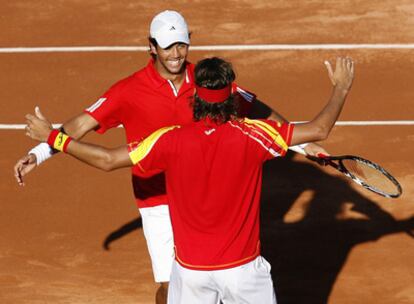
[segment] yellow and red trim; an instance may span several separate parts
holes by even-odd
[[[176,246],[174,246],[175,254],[175,258],[180,265],[186,268],[196,270],[218,270],[231,268],[246,264],[247,263],[253,260],[259,256],[260,254],[260,241],[259,240],[256,247],[256,251],[253,254],[242,259],[237,260],[229,263],[220,264],[216,265],[197,265],[184,262],[179,256]]]
[[[128,145],[129,156],[131,160],[134,165],[138,164],[141,161],[149,154],[154,146],[161,136],[173,129],[181,127],[179,126],[169,126],[171,127],[166,127],[159,129],[140,142],[133,142]],[[144,172],[145,172],[142,167],[139,168]]]
[[[269,124],[263,121],[259,120],[252,120],[245,118],[244,121],[246,125],[251,126],[258,128],[264,132],[271,137],[271,138],[278,146],[282,148],[282,150],[287,151],[288,149],[288,145],[278,131]],[[278,127],[282,125],[278,122],[277,121]]]
[[[57,130],[52,130],[49,135],[47,142],[51,147],[59,151],[61,151],[66,152],[68,145],[72,139],[72,138],[67,135],[64,133]]]

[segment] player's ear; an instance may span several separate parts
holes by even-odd
[[[151,55],[156,56],[157,54],[157,52],[156,41],[154,40],[155,39],[150,37],[149,40],[149,46],[150,50],[149,50]]]
[[[150,54],[153,55],[157,55],[157,49],[154,45],[150,44]]]

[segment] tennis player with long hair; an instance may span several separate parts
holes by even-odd
[[[192,105],[194,121],[190,124],[165,127],[154,132],[144,140],[114,149],[110,149],[77,141],[58,130],[53,130],[51,124],[39,111],[34,115],[27,115],[26,134],[32,138],[47,143],[53,148],[65,152],[90,165],[105,170],[134,166],[142,173],[160,170],[165,171],[169,205],[174,236],[175,257],[168,292],[168,303],[193,304],[239,303],[264,304],[276,303],[269,263],[260,255],[259,222],[259,211],[262,165],[265,160],[284,155],[290,145],[323,140],[327,138],[339,115],[352,84],[354,76],[354,62],[349,58],[337,58],[335,71],[327,62],[328,74],[334,86],[329,102],[311,122],[300,124],[280,123],[269,120],[252,120],[239,117],[232,83],[236,79],[231,64],[216,57],[201,60],[195,68],[195,93]]]
[[[177,11],[163,11],[155,16],[150,24],[149,47],[151,58],[146,66],[128,77],[117,82],[94,103],[83,112],[63,123],[62,130],[75,139],[79,139],[94,129],[100,134],[105,133],[108,129],[123,125],[128,142],[136,141],[146,137],[159,128],[170,125],[191,123],[192,115],[188,100],[193,93],[194,87],[193,65],[187,61],[190,42],[190,33],[185,19]],[[135,166],[132,170],[132,183],[137,205],[142,219],[143,229],[151,259],[154,277],[155,281],[161,284],[156,296],[156,303],[160,304],[165,302],[167,288],[174,255],[173,246],[173,240],[165,186],[165,179],[163,173],[150,177],[140,172]],[[53,150],[44,143],[30,150],[28,154],[17,161],[14,169],[16,180],[20,185],[24,185],[24,179],[26,175],[54,154]],[[243,115],[248,115],[252,105],[257,102],[255,95],[241,88],[234,83],[234,98],[239,100]],[[307,153],[313,155],[320,151],[326,153],[323,148],[310,143],[306,148]],[[270,117],[282,123],[285,119],[274,111]]]

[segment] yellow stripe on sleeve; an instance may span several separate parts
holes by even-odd
[[[252,120],[245,118],[244,121],[246,124],[260,128],[262,130],[271,137],[274,142],[280,147],[284,150],[286,151],[288,150],[288,146],[284,139],[276,129],[267,123],[263,121],[257,120]],[[278,127],[282,125],[278,122],[277,121]]]
[[[169,131],[179,127],[181,126],[169,126],[171,127],[166,127],[159,129],[151,134],[137,145],[133,150],[129,152],[129,156],[134,165],[138,163],[142,160],[148,155],[155,144],[161,136]]]

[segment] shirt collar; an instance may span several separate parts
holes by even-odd
[[[168,80],[164,79],[155,68],[155,59],[151,58],[148,63],[145,69],[146,69],[147,74],[155,86],[157,88],[158,88],[166,84],[168,84]],[[193,71],[191,68],[192,65],[188,62],[186,60],[185,65],[186,63],[185,78],[185,83],[188,84],[192,84],[193,82]]]
[[[210,117],[206,117],[196,122],[197,125],[202,128],[215,128],[225,124],[227,123],[222,124],[218,124],[211,119]]]

